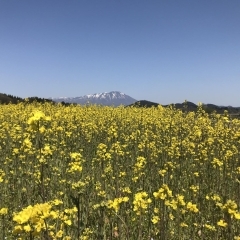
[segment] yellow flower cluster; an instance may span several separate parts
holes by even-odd
[[[167,198],[168,197],[172,197],[172,192],[166,184],[162,184],[164,185],[160,188],[159,189],[158,191],[153,193],[154,197],[157,199],[161,199],[163,200]]]
[[[37,110],[34,113],[33,111],[33,116],[29,118],[27,122],[31,127],[34,130],[40,129],[40,121],[49,121],[52,119],[48,116],[44,116],[46,115],[41,111]],[[41,131],[44,132],[44,126],[41,126]]]
[[[188,210],[193,212],[196,213],[199,211],[196,204],[193,204],[190,202],[187,203],[187,208]]]
[[[8,208],[1,208],[0,211],[0,215],[6,215],[8,212]]]
[[[152,201],[149,197],[148,199],[148,194],[145,192],[138,192],[140,193],[136,193],[134,197],[133,206],[134,206],[133,211],[136,212],[137,215],[141,215],[141,214],[145,213],[148,207],[148,206]]]
[[[114,209],[115,212],[118,212],[120,207],[120,204],[124,202],[128,202],[129,200],[129,198],[127,197],[119,197],[121,198],[116,198],[113,200],[108,200],[107,205],[108,208],[110,208]]]
[[[72,223],[70,217],[78,211],[74,208],[70,210],[66,209],[62,214],[59,210],[54,210],[54,206],[58,206],[64,203],[60,200],[57,199],[53,201],[40,204],[37,204],[33,206],[30,205],[18,213],[14,213],[13,217],[13,221],[17,223],[13,230],[13,234],[18,234],[18,236],[27,236],[26,233],[30,233],[31,236],[41,236],[43,231],[49,231],[49,236],[53,237],[63,237],[64,233],[64,229],[63,228],[64,224],[70,226]],[[57,219],[61,221],[60,229],[58,231],[53,221],[57,221]]]
[[[24,102],[16,105],[0,105],[0,234],[2,238],[11,239],[127,239],[206,239],[240,239],[240,197],[239,193],[240,175],[239,155],[240,151],[240,120],[231,116],[226,112],[222,114],[207,114],[200,105],[196,112],[183,112],[172,106],[165,108],[161,106],[154,108],[120,107],[116,108],[91,105],[82,106],[45,103],[41,104]]]

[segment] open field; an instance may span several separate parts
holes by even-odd
[[[240,120],[230,118],[227,113],[208,115],[200,106],[197,112],[183,112],[170,107],[145,108],[121,107],[116,108],[92,106],[67,106],[35,103],[29,104],[21,103],[16,105],[0,105],[0,239],[78,239],[109,240],[118,239],[141,240],[158,239],[183,240],[196,239],[213,240],[240,239]]]

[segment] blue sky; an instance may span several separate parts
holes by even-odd
[[[200,102],[224,105],[240,106],[240,0],[175,0],[56,0],[43,0],[39,1],[25,0],[0,0],[0,92],[23,97],[37,96],[42,97],[55,97],[64,96],[73,97],[115,90],[123,92],[138,100],[144,99],[164,104],[182,102],[186,99],[196,103]]]

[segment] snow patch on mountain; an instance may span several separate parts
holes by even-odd
[[[68,97],[50,98],[50,99],[56,102],[61,102],[63,101],[67,103],[88,104],[86,103],[99,104],[109,106],[129,105],[137,101],[137,100],[121,92],[117,91],[110,91],[112,92],[107,92],[91,94],[86,95],[78,97]]]

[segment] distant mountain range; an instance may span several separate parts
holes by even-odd
[[[137,100],[121,92],[117,91],[110,91],[112,92],[96,93],[94,94],[77,97],[66,97],[52,98],[48,98],[52,100],[52,101],[59,102],[71,103],[84,104],[90,103],[93,104],[99,104],[107,106],[113,106],[128,105],[132,104],[137,101]]]
[[[107,106],[117,106],[122,105],[126,106],[147,107],[155,107],[161,104],[145,100],[138,101],[135,99],[121,92],[117,91],[113,91],[109,92],[99,93],[77,97],[62,97],[54,98],[52,97],[47,99],[36,97],[28,97],[30,103],[34,101],[41,102],[55,102],[59,103],[60,102],[65,105],[74,104],[97,104]],[[220,106],[212,104],[203,104],[203,109],[208,113],[215,111],[218,113],[224,113],[225,110],[227,110],[229,114],[240,116],[240,107],[224,106]],[[197,105],[191,102],[187,102],[183,103],[174,103],[166,105],[161,106],[166,107],[170,105],[174,105],[178,109],[186,111],[196,111],[198,107]],[[24,101],[24,99],[22,98],[7,94],[0,93],[0,103],[7,104],[11,102],[15,104],[15,103]]]
[[[240,107],[224,106],[220,106],[212,104],[202,104],[203,109],[208,113],[215,111],[218,113],[224,113],[224,111],[228,111],[228,113],[233,114],[240,114]],[[174,103],[166,105],[162,105],[163,107],[167,107],[171,105],[174,105],[176,109],[179,109],[189,111],[197,111],[198,107],[199,106],[191,102],[187,101],[188,102],[178,103]],[[156,107],[161,104],[144,100],[140,100],[128,106],[144,107],[148,107],[146,108],[152,107]]]

